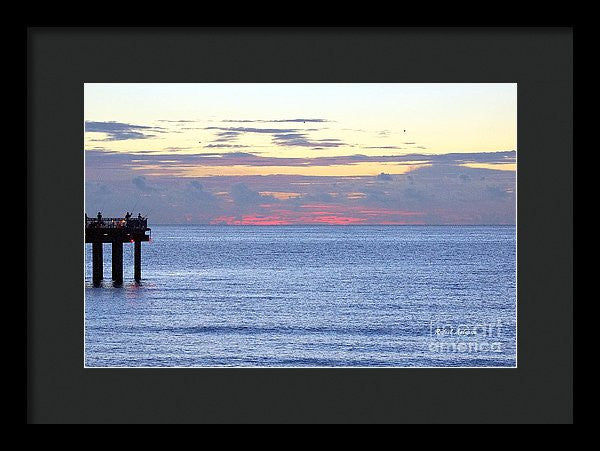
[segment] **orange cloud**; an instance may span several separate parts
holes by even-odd
[[[149,176],[163,176],[188,177],[192,178],[216,176],[289,175],[354,177],[375,176],[383,172],[394,175],[405,174],[419,168],[428,167],[432,164],[426,162],[363,162],[342,164],[294,166],[238,165],[221,166],[205,165],[178,164],[171,166],[163,163],[159,164],[141,164],[131,169],[142,172]]]
[[[279,200],[284,200],[297,197],[301,197],[302,193],[292,192],[288,192],[266,191],[260,191],[259,194],[265,196],[271,196]]]

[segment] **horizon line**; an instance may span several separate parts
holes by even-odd
[[[285,224],[221,224],[199,223],[154,223],[155,226],[203,226],[226,227],[274,227],[307,226],[317,226],[350,227],[379,226],[403,226],[401,227],[408,226],[412,227],[417,226],[421,227],[426,226],[507,226],[516,226],[516,223],[512,224],[502,223],[484,223],[462,224],[458,223],[454,224],[450,223],[438,224],[433,223],[427,224],[375,224],[343,224],[321,223],[307,223]]]

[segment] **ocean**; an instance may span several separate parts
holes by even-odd
[[[111,248],[104,244],[104,280],[101,287],[92,286],[91,245],[85,248],[85,367],[516,367],[516,229],[512,226],[229,226],[151,225],[152,241],[142,244],[142,283],[133,282],[133,245],[124,244],[124,285],[114,288],[110,279]]]

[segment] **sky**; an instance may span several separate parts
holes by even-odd
[[[516,224],[517,84],[109,84],[85,83],[84,130],[86,211],[90,216],[101,210],[104,216],[123,216],[127,210],[149,216],[149,223],[255,225],[317,224]]]

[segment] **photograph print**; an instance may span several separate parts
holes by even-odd
[[[406,84],[402,83],[239,83],[156,84],[88,83],[84,85],[85,258],[84,367],[113,367],[424,368],[517,367],[516,231],[517,151],[517,83]]]

